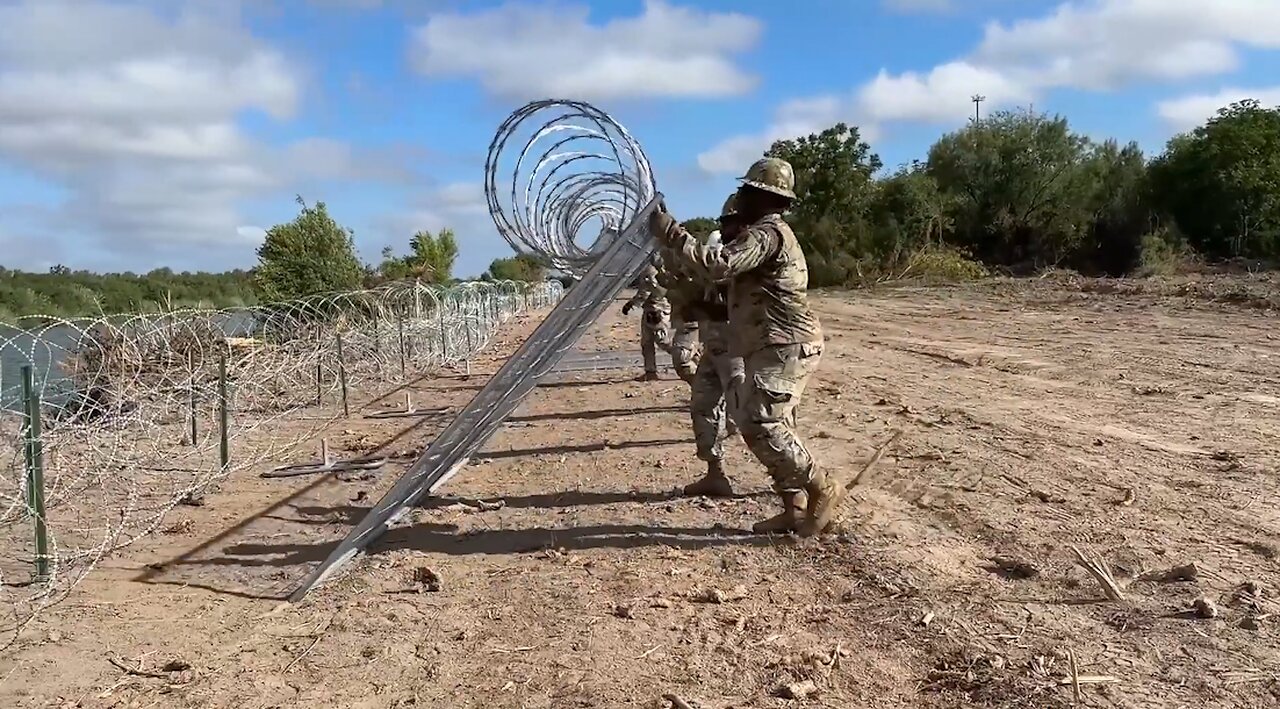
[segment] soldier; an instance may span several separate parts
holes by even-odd
[[[659,257],[656,253],[647,265],[640,284],[635,295],[622,306],[621,313],[627,316],[636,305],[643,303],[641,333],[641,347],[644,366],[644,373],[636,380],[641,381],[658,381],[656,350],[659,346],[665,349],[669,349],[669,320],[671,309],[666,294],[666,290],[658,282]]]
[[[743,356],[745,369],[740,430],[745,442],[771,475],[783,504],[782,513],[753,525],[754,532],[798,531],[803,537],[821,533],[833,523],[847,492],[837,479],[818,466],[796,432],[795,409],[822,356],[823,340],[820,324],[807,299],[808,266],[794,233],[781,216],[795,200],[793,168],[786,161],[768,157],[754,163],[741,180],[736,202],[747,228],[721,248],[701,245],[664,209],[650,216],[651,233],[680,258],[680,264],[714,281],[729,278],[729,319],[733,323],[735,352]]]
[[[671,342],[668,350],[676,373],[684,382],[692,384],[700,354],[699,329],[700,325],[694,310],[701,295],[701,288],[694,287],[695,281],[670,263],[665,257],[658,266],[657,282],[665,288],[671,309]]]
[[[693,310],[699,318],[699,328],[704,349],[698,362],[691,384],[690,410],[698,457],[707,464],[707,472],[703,478],[684,487],[685,495],[728,496],[734,494],[723,464],[723,442],[737,432],[736,419],[739,415],[738,394],[744,379],[743,358],[731,356],[727,283],[712,283],[691,279],[687,282],[696,288],[698,297],[692,298]],[[738,216],[735,197],[731,195],[723,206],[720,218],[720,237],[731,242],[744,226]],[[678,263],[677,256],[671,255],[667,262]]]

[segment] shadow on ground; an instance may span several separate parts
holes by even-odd
[[[615,450],[689,444],[695,442],[690,438],[668,438],[663,439],[617,442],[602,442],[587,444],[561,445],[538,448],[515,448],[507,450],[485,451],[476,454],[473,460],[486,459],[492,460],[531,456],[578,453],[595,452],[607,450]]]
[[[534,422],[554,420],[593,420],[635,416],[660,413],[667,413],[688,412],[688,406],[657,406],[653,407],[624,409],[606,409],[571,412],[556,412],[508,417],[507,422]]]
[[[459,534],[459,527],[451,524],[422,523],[389,531],[366,551],[372,556],[405,550],[448,555],[514,555],[531,553],[551,548],[569,551],[607,548],[630,549],[657,546],[691,550],[722,546],[767,546],[786,542],[790,538],[758,535],[748,531],[717,526],[712,528],[660,527],[641,525],[590,525],[577,527],[501,529]],[[285,600],[298,582],[315,565],[326,559],[338,544],[338,539],[315,543],[283,543],[243,542],[224,547],[222,556],[206,559],[178,560],[167,566],[165,570],[188,569],[279,569],[271,575],[275,582],[262,578],[259,583],[242,584],[240,590],[189,579],[183,585],[227,595],[264,600]],[[304,567],[288,575],[288,586],[280,584],[285,569]]]
[[[530,553],[548,548],[579,550],[606,548],[626,549],[653,546],[667,546],[684,549],[699,549],[711,546],[736,545],[769,546],[778,539],[724,527],[702,528],[658,527],[639,525],[591,525],[579,527],[511,529],[498,529],[460,535],[456,525],[423,523],[390,531],[369,548],[369,554],[376,555],[405,550],[452,555],[486,554],[497,555]],[[290,566],[315,564],[326,559],[338,543],[334,541],[316,544],[285,543],[281,544],[243,543],[228,546],[223,557],[193,563],[206,566]]]

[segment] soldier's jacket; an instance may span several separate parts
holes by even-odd
[[[722,246],[708,246],[700,244],[686,233],[677,246],[683,264],[703,278],[713,282],[730,278],[728,306],[735,339],[735,355],[746,356],[766,346],[821,343],[823,338],[820,324],[807,299],[808,271],[805,257],[791,228],[779,215],[768,215],[751,225],[732,241]]]
[[[710,282],[696,273],[680,267],[680,257],[669,249],[664,249],[667,253],[663,259],[663,266],[659,271],[659,281],[666,289],[675,315],[685,321],[707,321],[721,323],[728,321],[728,307],[727,302],[728,286],[727,282],[717,283]]]
[[[628,302],[632,306],[643,303],[644,311],[671,314],[671,306],[668,300],[666,288],[659,282],[659,269],[655,260],[651,260],[643,273],[641,283],[635,294]]]
[[[669,258],[663,258],[657,268],[656,281],[665,291],[672,310],[673,315],[679,319],[685,320],[691,298],[687,279],[682,277],[678,270],[671,267]]]

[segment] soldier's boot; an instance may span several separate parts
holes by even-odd
[[[724,470],[722,461],[712,461],[708,463],[706,476],[685,486],[682,491],[685,496],[729,497],[733,495],[732,485]]]
[[[805,486],[808,499],[805,517],[797,530],[800,535],[807,537],[822,533],[838,520],[839,508],[845,500],[847,493],[846,488],[835,478],[819,468],[815,468],[809,481]]]
[[[805,495],[804,491],[788,490],[779,493],[784,508],[779,514],[753,524],[752,531],[757,534],[788,533],[796,530],[803,521],[805,506]]]

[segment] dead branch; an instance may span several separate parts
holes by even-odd
[[[140,662],[138,668],[130,668],[121,661],[113,657],[107,657],[108,661],[114,666],[122,671],[127,675],[147,678],[164,679],[169,679],[169,675],[165,674],[142,671]]]
[[[693,706],[675,694],[668,693],[663,695],[663,699],[671,704],[672,709],[694,709]]]
[[[1077,559],[1077,563],[1089,573],[1099,584],[1108,598],[1113,601],[1122,601],[1124,597],[1119,586],[1105,564],[1101,559],[1091,560],[1075,545],[1070,547]]]
[[[883,457],[889,449],[901,436],[903,432],[900,428],[894,432],[890,439],[880,446],[869,460],[863,467],[846,485],[846,489],[850,489],[859,484],[863,478]]]

